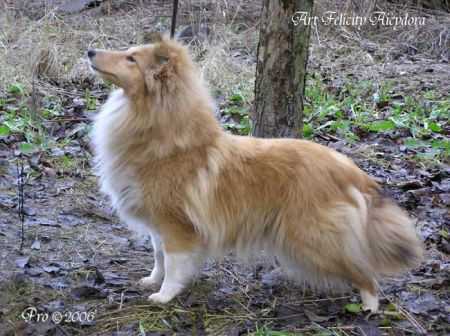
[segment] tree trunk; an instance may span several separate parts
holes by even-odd
[[[258,137],[301,137],[303,126],[303,100],[309,44],[310,25],[299,24],[294,26],[292,18],[297,11],[312,12],[313,0],[263,0],[263,6],[260,27],[260,35],[258,49],[255,91],[255,107],[251,114],[253,123],[252,134]]]

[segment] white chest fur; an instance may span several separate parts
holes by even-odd
[[[127,131],[124,127],[127,116],[129,106],[128,100],[122,90],[115,90],[110,96],[102,108],[95,121],[92,135],[95,152],[96,171],[100,178],[101,190],[110,197],[113,206],[117,211],[119,215],[129,226],[133,230],[139,232],[148,232],[149,228],[149,221],[146,219],[138,219],[134,214],[141,206],[141,193],[133,171],[133,168],[127,160],[125,155],[127,148],[126,144],[127,138]]]

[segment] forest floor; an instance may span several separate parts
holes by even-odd
[[[277,335],[444,335],[450,333],[450,218],[449,115],[450,70],[448,49],[432,44],[436,35],[429,35],[427,42],[418,42],[405,35],[400,43],[382,32],[375,34],[347,31],[332,36],[330,32],[314,31],[306,95],[304,136],[312,140],[334,148],[352,158],[416,219],[416,227],[427,251],[423,263],[410,272],[380,282],[381,310],[379,314],[369,316],[362,312],[358,293],[315,293],[284,278],[267,257],[257,257],[244,264],[231,255],[220,261],[209,261],[196,281],[169,305],[155,305],[146,300],[150,292],[139,289],[135,283],[151,270],[153,261],[149,239],[132,233],[118,220],[105,197],[99,193],[97,179],[92,172],[89,133],[92,118],[106,98],[110,88],[92,77],[85,69],[83,54],[89,45],[115,47],[140,42],[143,24],[167,26],[167,20],[158,20],[154,10],[141,11],[130,2],[117,0],[95,8],[63,8],[62,12],[45,9],[39,1],[16,1],[18,7],[0,17],[4,35],[0,35],[2,50],[0,73],[4,85],[0,90],[0,335]],[[244,135],[249,131],[248,112],[252,103],[257,37],[254,20],[259,7],[251,7],[252,2],[228,8],[233,2],[219,2],[209,11],[227,11],[224,20],[215,24],[212,37],[193,46],[199,66],[209,81],[218,103],[217,116],[228,131]],[[180,24],[189,24],[190,14],[198,8],[183,0]],[[428,15],[439,33],[439,23],[449,19],[448,13]],[[30,53],[40,66],[23,64]],[[13,15],[16,21],[14,31],[7,27]],[[232,14],[254,12],[253,16]],[[202,31],[195,34],[201,40]]]

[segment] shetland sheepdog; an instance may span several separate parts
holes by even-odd
[[[154,253],[154,267],[150,275],[139,280],[142,287],[160,286],[159,291],[149,296],[153,302],[166,303],[180,293],[199,271],[205,258],[235,251],[238,256],[263,250],[278,259],[281,264],[316,287],[342,283],[353,285],[360,291],[364,308],[373,312],[378,310],[377,280],[381,275],[395,273],[414,266],[421,260],[422,247],[409,216],[390,200],[381,195],[379,185],[345,156],[329,148],[309,141],[290,139],[263,139],[229,134],[223,131],[213,114],[214,103],[203,80],[186,47],[175,40],[160,35],[153,43],[122,51],[88,50],[88,56],[92,69],[102,78],[112,82],[120,88],[112,93],[96,118],[93,130],[93,142],[101,188],[110,198],[121,219],[133,228],[151,234]]]

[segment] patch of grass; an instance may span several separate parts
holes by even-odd
[[[14,134],[18,141],[17,149],[26,154],[32,153],[40,148],[48,148],[49,141],[51,141],[46,133],[41,121],[30,109],[26,102],[26,97],[24,96],[24,92],[20,84],[13,84],[8,88],[8,92],[13,95],[6,99],[7,103],[0,105],[0,111],[4,112],[0,118],[0,136],[6,136]]]
[[[7,92],[13,95],[23,96],[25,92],[24,86],[22,84],[18,83],[12,83],[8,88]]]
[[[434,91],[428,91],[416,96],[404,96],[393,91],[391,82],[386,82],[379,85],[366,81],[361,82],[357,85],[347,84],[338,92],[332,92],[324,85],[322,79],[317,76],[309,79],[306,89],[306,96],[304,134],[305,138],[312,138],[321,132],[331,133],[343,138],[350,142],[356,141],[370,133],[377,133],[385,135],[395,132],[401,132],[401,137],[405,137],[404,144],[408,149],[417,149],[417,158],[427,158],[437,161],[447,159],[450,154],[450,142],[445,135],[449,122],[450,99],[446,98],[439,99]]]
[[[387,81],[379,85],[369,81],[363,81],[357,84],[348,83],[338,92],[331,92],[323,83],[322,79],[317,76],[309,79],[306,89],[306,98],[303,133],[305,138],[310,139],[321,133],[332,134],[342,138],[351,143],[358,141],[371,133],[386,135],[399,133],[405,147],[413,152],[416,159],[422,162],[434,163],[447,160],[450,155],[450,140],[444,136],[448,126],[450,101],[447,97],[439,99],[434,91],[427,91],[415,97],[409,96],[403,96],[395,92],[392,83]],[[248,135],[252,129],[249,118],[249,96],[246,96],[246,91],[237,89],[229,93],[224,107],[222,111],[227,121],[223,123],[225,128],[235,134]]]
[[[17,83],[8,87],[8,95],[0,99],[0,137],[13,137],[8,141],[15,144],[15,149],[24,154],[31,154],[36,152],[47,151],[58,146],[65,146],[77,132],[87,132],[88,125],[81,123],[70,132],[68,132],[64,138],[55,139],[51,133],[55,119],[63,115],[63,108],[62,103],[58,97],[50,96],[43,98],[38,107],[31,108],[30,98],[24,90],[22,85]],[[97,100],[89,94],[86,100],[88,104],[88,108],[96,108]],[[61,162],[66,168],[72,164],[68,161]]]

